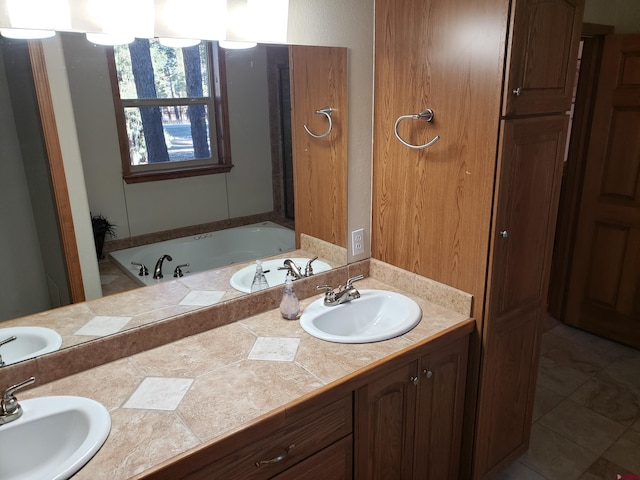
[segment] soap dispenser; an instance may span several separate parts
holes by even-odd
[[[256,260],[256,269],[253,281],[251,287],[251,292],[257,292],[269,288],[267,280],[263,271],[262,264],[260,260]]]
[[[282,299],[280,305],[280,310],[282,317],[289,320],[293,320],[298,316],[300,309],[299,300],[293,288],[293,281],[290,275],[287,274]]]

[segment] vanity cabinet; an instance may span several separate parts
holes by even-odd
[[[136,476],[134,480],[203,480],[218,479],[337,480],[358,478],[363,480],[404,478],[457,479],[458,471],[469,336],[476,322],[470,319],[452,329],[436,336],[433,340],[402,351],[293,404],[287,406],[220,440],[215,440],[162,465]]]
[[[372,200],[372,257],[473,294],[473,315],[477,320],[477,331],[471,336],[460,478],[490,478],[528,449],[539,346],[540,318],[545,314],[546,294],[567,124],[564,112],[570,109],[585,0],[376,0],[375,10],[374,129]],[[417,114],[431,108],[432,119]]]
[[[464,337],[412,360],[385,373],[356,391],[356,422],[355,435],[356,455],[355,478],[370,480],[397,478],[408,479],[414,478],[439,480],[458,479],[468,345],[468,337]]]

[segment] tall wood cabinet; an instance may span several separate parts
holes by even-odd
[[[489,478],[527,450],[539,349],[539,326],[544,307],[567,126],[566,112],[570,107],[583,12],[583,0],[377,0],[376,7],[372,256],[474,294],[473,316],[479,321],[471,342],[460,478]],[[418,147],[439,136],[438,140],[428,148],[409,148],[396,138],[396,134],[407,143]],[[416,114],[428,108],[434,112],[430,122]]]

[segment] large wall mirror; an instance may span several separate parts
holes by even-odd
[[[260,45],[248,50],[226,50],[225,56],[232,169],[228,173],[128,184],[122,179],[120,149],[114,115],[113,93],[110,82],[107,48],[90,43],[82,33],[64,32],[57,36],[68,81],[71,102],[69,112],[74,121],[83,176],[67,179],[69,189],[85,192],[90,213],[105,215],[115,226],[116,237],[110,249],[145,243],[159,233],[161,238],[200,235],[202,230],[269,221],[296,231],[297,248],[307,225],[323,224],[330,234],[321,234],[319,240],[339,247],[327,259],[330,267],[346,264],[346,181],[336,184],[313,165],[309,152],[318,147],[326,159],[333,153],[342,164],[339,176],[346,177],[346,145],[337,150],[335,142],[316,139],[303,133],[303,122],[311,131],[323,133],[327,126],[325,116],[313,111],[330,105],[312,103],[323,101],[310,93],[302,96],[304,101],[293,102],[289,96],[290,82],[297,74],[290,71],[291,46]],[[37,102],[32,89],[38,78],[29,77],[33,71],[26,42],[0,39],[0,149],[3,162],[0,184],[0,219],[5,226],[0,245],[0,260],[12,273],[1,280],[0,329],[13,323],[10,319],[38,312],[39,326],[46,326],[46,309],[72,303],[73,293],[65,290],[69,274],[61,255],[60,226],[52,200],[50,171],[46,165],[46,150]],[[305,170],[295,180],[304,179],[304,193],[330,191],[331,204],[308,196],[302,206],[295,208],[293,166],[297,149],[304,153]],[[332,106],[337,112],[332,123],[339,141],[346,143],[346,77],[336,89],[343,93],[342,104]],[[327,51],[346,50],[334,47],[303,47],[296,54],[304,68],[318,64],[317,59],[332,57]],[[119,292],[113,289],[115,272],[102,270],[101,287],[105,293]],[[178,261],[165,264],[164,276],[171,278]],[[319,75],[299,74],[313,89],[313,79]],[[327,72],[327,80],[334,84],[341,76]],[[86,242],[78,238],[78,249],[87,248]],[[182,267],[187,279],[190,267]],[[149,314],[150,321],[163,319]],[[155,265],[147,260],[147,266],[151,271]],[[342,213],[333,207],[341,203]],[[297,131],[306,136],[295,138]],[[75,337],[73,345],[83,340]],[[312,111],[299,112],[298,107]],[[174,144],[181,140],[176,134]]]

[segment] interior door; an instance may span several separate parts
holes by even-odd
[[[576,240],[569,284],[565,322],[611,339],[640,348],[640,35],[611,35],[605,43],[589,146],[587,162],[578,219]]]

